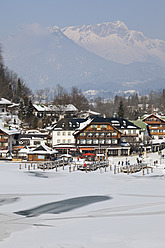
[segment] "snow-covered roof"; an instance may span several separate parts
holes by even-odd
[[[44,144],[43,144],[39,146],[38,147],[31,150],[29,150],[28,154],[54,154],[59,152],[51,148]]]
[[[162,116],[158,114],[152,114],[148,115],[144,115],[142,119],[144,121],[148,118],[152,116],[155,116],[153,117],[158,118],[163,121],[165,121],[165,120],[164,120],[165,116]]]
[[[6,128],[1,124],[0,125],[0,130],[4,132],[5,133],[10,136],[11,135],[20,134],[20,131],[16,129],[10,129],[10,130]]]
[[[23,148],[19,150],[18,153],[21,154],[26,154],[31,150],[28,148]]]
[[[19,107],[19,104],[13,103],[11,103],[13,104],[8,107],[10,108]]]
[[[73,104],[69,104],[65,106],[64,107],[64,111],[68,112],[71,111],[78,111],[78,110]]]
[[[43,105],[41,105],[33,104],[33,107],[39,112],[41,112],[44,111],[42,112],[47,111],[47,107]]]
[[[55,105],[44,106],[46,105],[41,105],[33,104],[33,106],[38,112],[51,111],[55,111],[59,112],[57,111],[70,112],[70,111],[75,112],[79,110],[72,104],[64,105],[55,106]]]
[[[137,127],[129,125],[126,127],[129,129],[136,129]]]
[[[12,103],[12,102],[4,98],[1,98],[0,101],[0,105],[6,104],[7,105],[11,105]]]
[[[92,122],[93,119],[88,119],[87,121],[80,123],[80,125],[76,132],[75,131],[74,135],[78,133],[79,131],[83,129]]]

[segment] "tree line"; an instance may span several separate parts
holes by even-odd
[[[144,115],[145,114],[150,114],[151,112],[152,105],[157,113],[164,115],[165,113],[165,89],[161,89],[163,90],[160,92],[151,91],[148,95],[140,96],[136,93],[128,97],[126,96],[120,96],[116,95],[113,100],[105,101],[105,99],[99,97],[94,100],[93,108],[102,114],[102,115],[106,115],[108,117],[116,116],[118,117],[122,117],[131,120],[135,120]]]
[[[98,112],[103,116],[110,117],[114,116],[119,117],[126,118],[130,120],[135,120],[139,117],[145,114],[150,114],[152,106],[153,105],[155,110],[160,114],[164,114],[165,106],[165,88],[160,92],[153,91],[146,95],[139,96],[137,93],[135,93],[129,96],[120,96],[116,95],[113,99],[106,100],[105,98],[97,97],[94,99],[87,99],[80,88],[73,86],[69,92],[64,88],[58,84],[54,90],[47,89],[43,90],[37,90],[35,97],[38,103],[42,103],[44,99],[47,104],[51,103],[58,106],[69,104],[73,104],[79,111],[84,110],[90,110]]]

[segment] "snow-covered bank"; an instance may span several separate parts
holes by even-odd
[[[108,168],[106,172],[98,170],[93,172],[72,171],[70,174],[68,167],[63,168],[58,168],[58,171],[52,170],[43,171],[39,170],[33,170],[29,171],[23,166],[19,170],[19,164],[13,163],[0,164],[0,247],[5,248],[13,247],[36,248],[57,248],[61,247],[70,248],[101,248],[99,247],[132,248],[142,247],[159,248],[164,247],[165,239],[164,233],[165,223],[165,186],[164,167],[165,160],[161,160],[161,166],[158,164],[153,173],[143,175],[142,172],[131,174],[114,174]],[[156,154],[150,154],[150,159],[159,160],[160,156]],[[132,161],[137,159],[135,157],[126,158]],[[118,158],[114,158],[113,163],[118,163]],[[27,211],[32,211],[30,216]]]

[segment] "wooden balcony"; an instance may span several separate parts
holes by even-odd
[[[138,134],[122,134],[121,137],[138,137]]]
[[[6,138],[0,138],[0,143],[8,143],[8,139]]]

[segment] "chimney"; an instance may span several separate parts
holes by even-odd
[[[153,104],[151,107],[151,114],[153,114]]]

